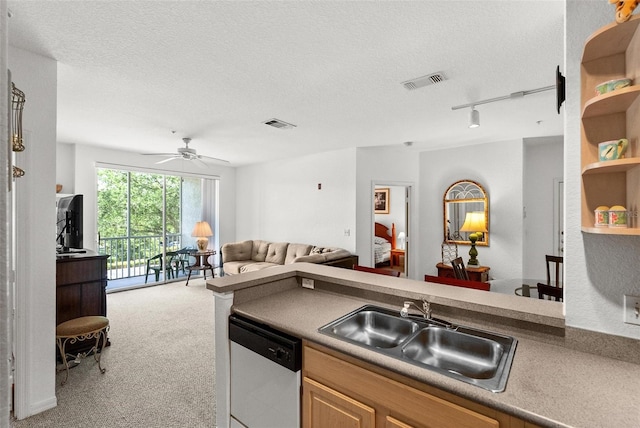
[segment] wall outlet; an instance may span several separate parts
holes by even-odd
[[[303,288],[314,289],[314,280],[312,279],[306,278],[302,278],[302,286]]]
[[[640,297],[638,296],[624,295],[624,322],[630,324],[640,325]]]

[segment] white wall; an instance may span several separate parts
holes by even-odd
[[[237,169],[237,240],[260,239],[277,242],[294,242],[325,246],[333,246],[355,251],[355,240],[356,222],[354,201],[356,196],[355,181],[355,149],[348,149],[242,167]],[[349,236],[344,235],[348,228]],[[321,190],[317,189],[320,182]]]
[[[525,217],[524,218],[523,278],[546,279],[546,263],[544,255],[561,255],[554,246],[554,179],[563,180],[563,136],[540,139],[525,140],[524,151],[524,177],[523,188]]]
[[[9,47],[9,65],[15,85],[25,93],[26,100],[23,113],[23,126],[25,137],[25,151],[16,155],[16,164],[25,170],[25,175],[15,183],[16,207],[16,258],[16,373],[15,410],[16,416],[21,419],[55,406],[55,330],[56,322],[55,245],[43,245],[55,232],[55,172],[56,134],[57,67],[56,61],[23,50]]]
[[[56,148],[56,184],[61,184],[63,188],[60,193],[63,194],[75,194],[75,150],[76,144],[57,143]]]
[[[490,278],[522,278],[522,234],[523,226],[522,213],[523,199],[522,195],[523,179],[523,141],[515,140],[426,152],[420,153],[420,210],[419,219],[420,255],[420,271],[424,274],[437,275],[436,264],[441,261],[441,244],[444,238],[443,225],[443,197],[446,190],[451,184],[459,180],[468,179],[480,183],[488,194],[489,202],[489,246],[477,246],[479,265],[491,267]],[[458,245],[458,251],[467,264],[470,245]]]
[[[69,150],[68,144],[57,144],[64,148],[65,153],[75,153],[75,158],[59,157],[58,170],[62,171],[69,168],[75,171],[73,187],[75,193],[84,195],[83,202],[83,230],[84,236],[83,243],[85,248],[96,249],[97,234],[96,229],[96,181],[95,166],[96,162],[140,168],[150,168],[157,171],[184,173],[207,174],[219,177],[219,221],[220,227],[219,234],[212,240],[222,243],[235,240],[235,168],[217,165],[212,165],[205,169],[201,169],[190,164],[186,161],[176,161],[168,164],[156,165],[157,158],[132,153],[85,145],[75,145],[75,150]]]
[[[614,21],[615,8],[606,1],[568,0],[566,4],[566,74],[567,100],[564,108],[566,113],[565,130],[565,187],[566,191],[565,222],[565,267],[566,283],[565,298],[566,324],[570,326],[640,339],[640,327],[623,323],[623,294],[640,295],[640,236],[612,236],[581,233],[581,218],[580,115],[580,63],[585,40],[601,27]]]

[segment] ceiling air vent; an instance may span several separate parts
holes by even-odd
[[[268,120],[264,122],[263,123],[270,126],[281,129],[291,129],[296,127],[296,125],[291,124],[278,119],[273,118]]]
[[[426,86],[438,83],[446,80],[445,76],[440,72],[428,75],[402,82],[402,85],[408,90],[414,90]]]

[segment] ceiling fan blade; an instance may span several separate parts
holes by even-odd
[[[217,158],[203,155],[199,155],[198,158],[203,158],[211,160],[220,162],[229,163],[229,161],[227,160]]]
[[[141,155],[152,156],[168,156],[175,157],[176,155],[176,153],[141,153]]]
[[[161,164],[177,159],[181,158],[180,157],[173,155],[173,156],[163,160],[156,162],[156,164]]]

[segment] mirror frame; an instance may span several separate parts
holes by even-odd
[[[483,246],[489,246],[489,201],[488,196],[482,185],[472,180],[465,179],[457,181],[447,188],[443,196],[443,231],[444,241],[464,245],[471,245],[471,242],[459,236],[460,239],[452,238],[449,229],[448,224],[450,224],[449,213],[449,209],[452,204],[471,203],[483,203],[484,207],[486,233],[483,233],[482,240],[478,239],[474,245]]]

